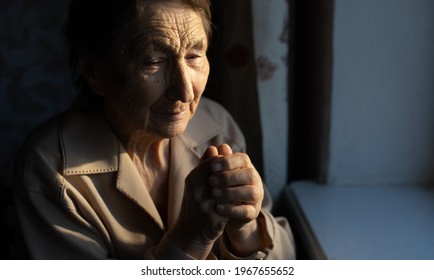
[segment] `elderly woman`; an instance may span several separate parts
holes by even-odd
[[[214,102],[201,97],[207,82],[209,67],[206,53],[211,33],[209,0],[130,0],[106,1],[71,0],[66,31],[70,45],[70,54],[74,76],[80,92],[77,102],[67,111],[52,119],[35,131],[25,144],[17,159],[15,179],[16,202],[23,234],[31,258],[44,259],[144,259],[281,259],[294,258],[294,245],[289,225],[285,219],[273,217],[267,209],[261,178],[244,152],[244,141],[240,130],[226,111]]]

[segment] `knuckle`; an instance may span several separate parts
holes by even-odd
[[[249,210],[246,216],[246,220],[250,220],[248,221],[256,219],[257,215],[256,213],[256,209],[252,206],[251,207],[250,205]]]
[[[247,175],[251,182],[251,183],[255,183],[258,179],[259,175],[257,173],[255,168],[254,168],[251,167],[246,169]]]
[[[253,202],[256,202],[262,199],[262,193],[260,189],[258,187],[254,186],[253,185],[251,192],[251,198]]]
[[[244,166],[248,166],[251,162],[249,156],[245,153],[237,153],[237,155],[239,159],[242,163]]]
[[[261,178],[255,168],[246,168],[244,172],[244,176],[245,184],[254,185],[259,185],[259,183],[261,180]]]
[[[247,205],[243,205],[243,206],[238,208],[238,213],[239,211],[238,215],[240,219],[249,219],[250,213],[249,208],[251,208]]]

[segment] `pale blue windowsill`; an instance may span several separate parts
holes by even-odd
[[[318,259],[366,259],[370,260],[389,259],[434,259],[434,188],[418,186],[401,186],[397,187],[383,186],[338,186],[320,185],[308,182],[295,182],[285,189],[285,197],[288,209],[296,227],[300,240],[306,248],[309,258]]]

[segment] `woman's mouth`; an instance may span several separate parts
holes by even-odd
[[[186,114],[186,110],[185,109],[183,110],[172,111],[166,112],[159,112],[158,115],[163,119],[161,120],[172,122],[180,121],[180,120],[184,119],[184,118]]]

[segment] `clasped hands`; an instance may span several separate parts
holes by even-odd
[[[217,147],[211,145],[204,153],[199,164],[186,178],[184,196],[179,218],[176,224],[169,232],[170,237],[184,252],[197,259],[203,259],[207,257],[217,239],[225,232],[231,251],[241,257],[256,252],[262,245],[262,239],[257,222],[257,218],[261,210],[262,201],[264,196],[264,191],[261,178],[246,154],[242,153],[233,153],[229,145],[224,144]]]

